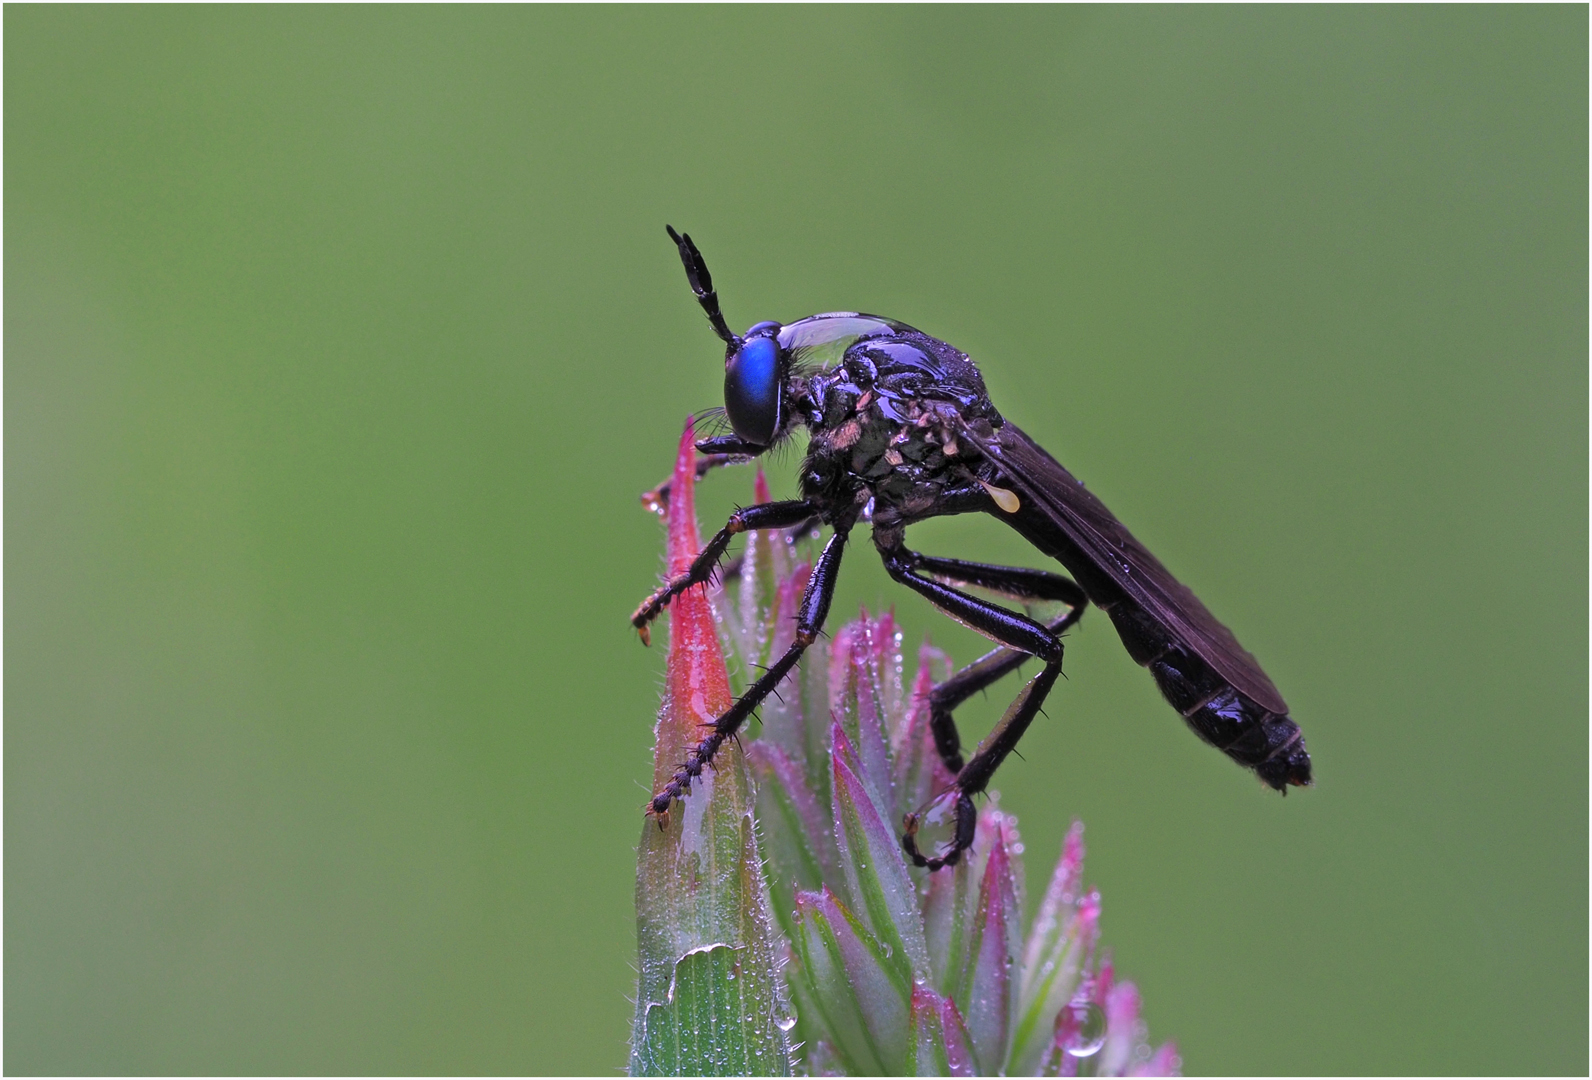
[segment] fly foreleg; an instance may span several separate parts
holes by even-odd
[[[722,715],[713,724],[713,731],[690,751],[685,762],[649,805],[649,813],[659,817],[661,827],[673,801],[689,791],[691,784],[711,762],[722,745],[789,674],[805,651],[816,639],[826,619],[833,596],[846,537],[844,532],[836,532],[829,540],[816,562],[799,606],[794,642],[780,658]]]
[[[723,452],[703,453],[699,452],[694,468],[695,479],[700,482],[712,469],[733,465],[743,464],[753,460],[749,455]],[[660,513],[666,513],[673,485],[672,475],[655,487],[642,494],[640,498],[644,507]]]
[[[1028,728],[1061,671],[1063,647],[1057,634],[1082,614],[1083,594],[1070,580],[1044,572],[928,558],[900,546],[880,549],[888,573],[953,617],[1004,646],[958,674],[967,676],[947,697],[959,701],[1017,666],[1026,655],[1040,658],[1046,666],[1024,687],[997,725],[956,772],[955,831],[946,850],[928,856],[915,843],[918,815],[908,815],[902,847],[915,864],[934,870],[957,863],[973,838],[976,813],[972,797],[986,788],[992,776]],[[1076,606],[1058,620],[1054,630],[1030,618],[935,581],[931,577],[943,577],[1036,599],[1057,599]],[[961,757],[949,708],[945,708],[943,729],[934,733],[943,756]]]
[[[641,604],[632,616],[631,621],[645,644],[650,644],[649,624],[679,594],[710,579],[734,536],[747,530],[777,529],[800,525],[819,513],[814,505],[804,499],[753,505],[737,510],[694,560],[686,571],[672,577]]]

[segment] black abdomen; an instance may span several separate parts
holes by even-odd
[[[1238,763],[1252,769],[1272,788],[1284,791],[1289,784],[1308,785],[1311,781],[1311,762],[1299,727],[1287,716],[1268,711],[1236,690],[1201,658],[1173,640],[1128,598],[1121,596],[1106,608],[1125,646],[1136,662],[1148,668],[1165,698],[1203,740],[1221,750]]]
[[[1270,787],[1283,792],[1288,785],[1305,786],[1311,784],[1311,761],[1298,726],[1287,715],[1273,713],[1245,696],[1141,607],[1059,527],[1026,501],[1015,515],[996,515],[1038,548],[1065,565],[1093,603],[1109,615],[1128,653],[1137,663],[1149,669],[1163,695],[1197,734],[1240,764],[1255,771]]]

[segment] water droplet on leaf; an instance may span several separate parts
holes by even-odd
[[[1095,1055],[1104,1044],[1106,1036],[1106,1017],[1101,1006],[1092,1001],[1075,1000],[1065,1008],[1068,1012],[1067,1025],[1070,1030],[1064,1035],[1064,1048],[1069,1055],[1081,1058]]]
[[[904,824],[913,837],[917,850],[926,857],[943,857],[950,849],[956,833],[959,792],[953,787],[935,797],[908,818]]]

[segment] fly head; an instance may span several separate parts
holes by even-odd
[[[744,336],[733,335],[723,317],[705,260],[690,237],[666,226],[668,234],[675,242],[692,289],[717,334],[726,344],[724,393],[726,414],[737,440],[749,449],[770,447],[782,430],[787,411],[784,400],[791,359],[777,337],[782,324],[770,321],[755,323]]]

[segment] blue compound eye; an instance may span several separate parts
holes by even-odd
[[[768,446],[780,428],[782,375],[778,342],[773,337],[751,337],[727,359],[725,373],[725,409],[736,436],[745,442],[759,446]]]

